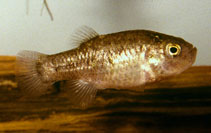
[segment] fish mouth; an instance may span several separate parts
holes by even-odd
[[[195,53],[197,52],[197,49],[194,45],[191,51]]]
[[[197,48],[193,46],[193,47],[190,52],[190,53],[192,57],[191,62],[194,63],[196,59],[197,52]]]

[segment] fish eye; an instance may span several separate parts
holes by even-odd
[[[176,44],[168,44],[167,46],[167,50],[170,55],[173,56],[179,55],[181,51],[181,49],[180,45]]]
[[[175,47],[171,47],[170,50],[171,53],[173,54],[177,52],[177,48]]]

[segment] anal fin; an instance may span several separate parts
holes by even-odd
[[[92,104],[95,98],[97,92],[97,88],[92,84],[88,82],[81,80],[72,80],[70,81],[66,81],[62,87],[65,94],[73,105],[80,108],[86,108],[91,104]]]

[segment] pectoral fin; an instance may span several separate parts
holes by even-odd
[[[65,94],[70,100],[71,104],[75,105],[77,107],[85,108],[93,102],[95,98],[97,92],[97,88],[92,84],[88,82],[86,82],[82,80],[72,80],[70,81],[66,81],[66,82],[62,88],[64,88],[63,93],[65,93]]]

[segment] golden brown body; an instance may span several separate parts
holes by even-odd
[[[109,88],[117,88],[117,89],[137,87],[149,82],[151,82],[180,73],[192,65],[195,60],[196,54],[196,49],[189,43],[180,38],[175,37],[151,31],[143,30],[139,30],[127,31],[104,35],[98,35],[95,31],[90,31],[90,36],[86,28],[86,31],[81,33],[84,39],[80,42],[80,46],[74,49],[54,55],[39,55],[35,63],[40,82],[47,84],[65,80],[68,81],[67,86],[70,86],[69,90],[75,90],[70,93],[79,92],[83,92],[82,89],[93,90]],[[88,95],[88,91],[87,94],[82,93],[84,96]],[[83,105],[85,104],[83,100]]]

